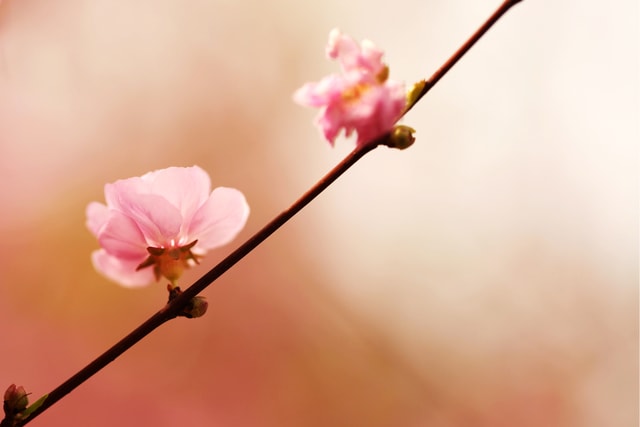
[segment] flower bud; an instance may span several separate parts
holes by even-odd
[[[208,303],[205,297],[201,296],[194,296],[176,316],[180,316],[190,318],[195,318],[203,316],[206,312],[208,307]],[[169,297],[168,302],[169,304],[174,300],[179,297],[182,293],[180,287],[171,283],[167,285],[167,289],[169,292]]]
[[[199,296],[195,296],[190,302],[184,309],[182,314],[188,318],[195,318],[203,316],[206,312],[208,307],[208,303],[205,297]]]
[[[415,138],[412,134],[416,131],[414,129],[408,126],[402,125],[396,125],[392,131],[387,144],[390,148],[405,149],[414,144]]]
[[[28,405],[28,394],[25,390],[23,386],[16,386],[15,384],[11,384],[7,389],[4,394],[4,403],[3,408],[6,415],[12,417],[20,413],[26,409]]]

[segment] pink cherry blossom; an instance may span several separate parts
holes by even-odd
[[[350,136],[354,131],[358,134],[357,145],[362,145],[380,136],[391,129],[400,117],[406,104],[406,93],[403,83],[388,80],[388,67],[382,62],[383,52],[366,39],[359,46],[356,41],[335,29],[330,32],[326,53],[329,58],[338,61],[341,67],[342,73],[329,75],[318,82],[307,83],[294,93],[294,99],[298,104],[322,109],[316,121],[327,140],[333,145],[340,131],[344,129],[345,136]]]
[[[249,207],[242,193],[236,189],[219,187],[211,191],[210,179],[206,172],[197,166],[189,167],[172,167],[147,173],[143,176],[124,179],[105,185],[106,204],[91,202],[87,208],[87,227],[98,240],[101,247],[91,255],[95,268],[107,277],[127,287],[143,286],[162,276],[174,282],[183,270],[192,265],[209,250],[227,243],[232,240],[245,225],[249,212]]]

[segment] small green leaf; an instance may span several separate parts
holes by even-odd
[[[32,404],[23,411],[19,415],[21,419],[25,419],[27,418],[44,403],[48,396],[48,394],[45,394]]]
[[[410,109],[420,98],[425,87],[427,83],[425,80],[421,80],[413,85],[411,89],[407,94],[407,103],[406,110]]]

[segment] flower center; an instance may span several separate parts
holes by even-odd
[[[345,102],[353,103],[359,99],[362,95],[364,93],[369,90],[371,86],[370,84],[360,83],[349,88],[342,92],[342,97]]]
[[[190,267],[194,263],[198,263],[197,255],[193,254],[191,250],[197,242],[196,240],[184,246],[172,246],[165,248],[147,247],[147,251],[150,256],[138,266],[136,270],[141,270],[141,269],[153,266],[154,275],[158,281],[161,276],[167,278],[171,283],[175,283],[185,269]]]
[[[343,100],[346,102],[352,103],[358,100],[366,91],[370,90],[372,86],[377,85],[383,85],[388,78],[389,72],[389,68],[385,65],[375,77],[375,81],[373,83],[369,82],[362,82],[350,87],[343,91],[341,95]]]

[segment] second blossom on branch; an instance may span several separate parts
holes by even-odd
[[[326,52],[328,57],[339,62],[342,73],[329,75],[318,82],[307,83],[295,92],[294,100],[300,104],[306,106],[321,108],[317,123],[326,139],[333,145],[340,131],[344,130],[345,136],[350,136],[353,132],[357,132],[357,145],[365,144],[391,130],[402,114],[407,102],[404,84],[388,79],[389,69],[382,61],[383,52],[367,39],[360,44],[335,28],[330,34]]]

